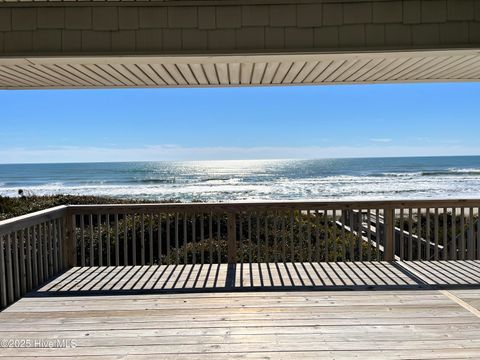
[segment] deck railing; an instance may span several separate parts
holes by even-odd
[[[20,298],[29,291],[40,285],[66,268],[65,261],[66,257],[65,250],[67,206],[61,206],[6,220],[0,222],[0,309]]]
[[[0,306],[4,307],[53,276],[72,266],[111,266],[167,264],[285,262],[303,262],[435,260],[449,260],[480,259],[480,225],[478,219],[480,200],[414,200],[406,201],[306,202],[217,203],[112,205],[86,205],[62,206],[0,222]]]

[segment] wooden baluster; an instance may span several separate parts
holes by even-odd
[[[248,220],[248,228],[249,246],[249,263],[251,264],[253,260],[253,256],[252,251],[253,251],[252,232],[252,225],[251,218],[251,214],[249,211]]]
[[[68,235],[67,234],[67,226],[66,228],[67,221],[67,217],[66,215],[63,217],[58,219],[58,227],[59,231],[58,235],[59,253],[59,264],[60,270],[65,270],[67,267],[66,263],[67,257],[63,256],[64,253],[65,255],[65,248]]]
[[[276,210],[273,214],[273,256],[274,263],[278,263],[278,253],[277,255],[278,249],[278,233],[277,229],[278,223],[278,210]]]
[[[202,265],[205,264],[204,243],[205,238],[204,229],[204,215],[202,212],[200,215],[200,231],[201,253],[200,260]]]
[[[153,265],[154,263],[154,249],[153,245],[154,243],[153,236],[153,228],[154,216],[153,214],[149,214],[149,265]]]
[[[264,230],[264,239],[265,251],[265,255],[264,257],[265,261],[263,262],[268,263],[269,261],[269,256],[268,252],[269,248],[269,240],[268,221],[268,212],[265,212],[264,219],[265,219]]]
[[[439,209],[435,207],[434,231],[434,240],[435,244],[434,255],[434,260],[437,261],[439,260],[439,236],[438,231],[439,233]]]
[[[413,209],[411,208],[409,208],[408,227],[409,231],[408,229],[408,260],[411,261],[413,260]]]
[[[38,258],[39,274],[39,278],[38,285],[39,285],[45,281],[46,275],[44,271],[45,267],[44,262],[44,254],[43,256],[44,250],[43,228],[43,224],[44,223],[36,225],[38,226],[38,233],[37,231],[38,239]]]
[[[6,267],[6,272],[8,299],[8,303],[13,303],[15,300],[14,286],[13,275],[12,249],[11,239],[11,235],[9,232],[6,236],[6,259],[5,263]]]
[[[25,236],[24,229],[19,230],[18,247],[20,257],[19,262],[20,260],[20,275],[21,297],[25,294],[27,290],[26,277],[25,253]]]
[[[376,239],[377,243],[376,250],[376,258],[378,262],[381,258],[380,253],[380,246],[381,242],[380,233],[381,233],[380,228],[380,210],[378,209],[375,210],[376,218]]]
[[[430,227],[430,208],[426,208],[426,255],[425,260],[428,261],[431,259],[431,255],[430,242],[431,242],[430,235],[431,230]]]
[[[170,218],[170,214],[168,213],[164,216],[166,216],[166,255],[167,259],[166,260],[166,264],[169,265],[171,264],[170,254],[171,248],[171,238],[170,240],[171,235]],[[184,246],[186,245],[185,242],[185,236],[184,239]],[[184,220],[185,222],[185,217]]]
[[[29,292],[33,287],[32,264],[32,258],[31,235],[32,235],[30,226],[27,228],[26,247],[26,261],[27,283],[27,288]],[[0,246],[2,246],[1,243]]]
[[[417,210],[417,256],[417,260],[422,260],[422,245],[421,241],[422,237],[422,230],[421,232],[422,227],[421,223],[422,219],[422,215],[421,210],[419,207]]]
[[[54,222],[51,220],[47,222],[48,226],[47,228],[48,244],[48,250],[49,258],[48,256],[49,272],[49,276],[51,277],[55,274],[54,267],[54,246],[55,248],[54,239]]]
[[[106,264],[107,266],[111,266],[111,247],[110,228],[110,214],[108,213],[105,215],[106,217],[105,223],[106,227],[106,257],[107,259]]]
[[[129,265],[128,256],[128,233],[127,214],[123,214],[124,230],[124,240],[123,244],[124,252],[124,264],[122,265],[126,266]]]
[[[285,263],[286,261],[286,247],[287,241],[286,222],[286,214],[282,212],[282,256],[282,262]],[[249,232],[249,237],[251,236]],[[250,223],[249,221],[249,225],[250,227]]]
[[[239,261],[242,265],[244,262],[244,255],[243,236],[243,220],[242,213],[239,213],[238,217],[239,237],[238,242],[240,257]],[[203,260],[202,263],[203,265]]]
[[[469,215],[468,236],[467,251],[468,257],[466,257],[470,260],[474,260],[475,258],[474,245],[474,239],[473,241],[474,233],[474,220],[473,209],[471,206],[469,209]]]
[[[341,212],[342,225],[341,232],[342,244],[341,242],[342,250],[342,261],[345,262],[346,260],[346,236],[345,227],[346,221],[345,210],[342,209]],[[377,244],[378,242],[378,233],[377,235]],[[377,234],[378,232],[378,226],[377,228]]]
[[[257,242],[257,262],[260,263],[261,261],[261,249],[260,230],[260,219],[259,214],[260,213],[256,212],[256,218]]]
[[[311,220],[312,222],[310,210],[307,210],[307,222],[308,220],[307,229],[307,243],[308,257],[308,261],[311,262],[312,262],[312,254],[311,231],[312,230],[311,225]]]
[[[358,220],[357,218],[358,224],[358,230],[357,235],[358,233],[359,249],[359,261],[362,262],[363,260],[363,244],[362,229],[363,225],[362,220],[362,209],[358,209]]]
[[[452,251],[450,260],[457,260],[458,258],[458,248],[456,238],[457,237],[456,230],[456,223],[457,217],[456,212],[456,208],[452,208],[452,221],[451,240],[452,244],[451,251]]]
[[[395,211],[394,209],[384,209],[385,232],[384,255],[384,261],[394,261],[395,257],[394,225]]]
[[[84,214],[81,214],[80,217],[80,232],[81,240],[80,238],[81,256],[81,266],[84,267],[85,267],[86,263],[85,258],[85,231],[84,218]]]
[[[158,214],[158,259],[159,257],[158,264],[161,265],[163,264],[162,256],[163,257],[162,237],[162,215],[160,214]]]
[[[90,214],[89,221],[90,219],[90,255],[89,264],[90,266],[94,266],[95,265],[94,258],[94,238],[93,219],[93,214]]]
[[[209,263],[212,264],[213,264],[213,214],[214,213],[210,212],[209,217],[209,259]]]
[[[477,250],[476,255],[476,260],[480,260],[480,207],[478,208],[477,209],[477,233],[476,250]]]
[[[461,207],[460,222],[460,232],[461,230],[460,237],[460,257],[459,255],[460,260],[465,260],[466,245],[465,242],[465,211],[464,207]]]
[[[98,253],[98,266],[103,266],[103,251],[104,253],[103,246],[103,239],[102,220],[102,216],[101,214],[97,214],[97,229],[98,243],[97,247]]]
[[[21,295],[20,280],[19,259],[18,261],[19,256],[18,249],[18,233],[14,231],[13,236],[12,242],[13,252],[13,265],[14,285],[15,299],[19,299]]]
[[[324,260],[325,262],[329,262],[330,261],[329,254],[329,229],[328,214],[328,210],[324,210]],[[353,247],[353,242],[352,245]]]
[[[227,214],[227,237],[228,259],[228,263],[231,264],[235,264],[237,261],[236,250],[236,215],[234,212],[230,212],[228,213]]]
[[[115,213],[114,217],[115,227],[115,264],[116,266],[120,266],[120,262],[119,243],[120,236],[119,233],[119,220],[118,213]]]
[[[135,266],[137,265],[137,261],[136,242],[136,215],[134,212],[132,215],[132,265]]]
[[[196,217],[195,213],[192,213],[191,218],[192,216],[191,223],[191,232],[192,252],[192,264],[196,264],[196,251],[197,247],[196,240],[196,227],[195,229],[196,223]]]
[[[354,249],[355,242],[355,238],[353,234],[354,228],[354,215],[353,210],[349,210],[349,225],[351,234],[350,247],[350,258],[347,260],[351,261],[355,261],[355,247]]]
[[[220,242],[221,244],[221,216],[219,215],[217,215],[217,254],[218,264],[222,263],[222,258]]]
[[[37,234],[38,234],[37,229],[37,225],[33,225],[32,228],[32,267],[33,265],[32,272],[32,287],[37,287],[39,283],[39,276],[38,257],[38,250],[39,252]]]
[[[4,308],[8,305],[7,294],[7,277],[6,272],[7,274],[5,263],[6,263],[5,236],[2,234],[0,234],[0,308]]]
[[[144,266],[145,264],[145,217],[143,212],[142,212],[140,217],[141,219],[141,237],[140,241],[141,253],[141,265]]]
[[[77,214],[69,214],[65,215],[61,221],[60,248],[60,254],[63,254],[63,258],[61,261],[61,267],[64,271],[72,267],[80,266],[80,255],[81,251],[76,247],[79,242],[77,238]]]
[[[333,251],[332,257],[333,255],[333,261],[336,262],[338,261],[337,246],[337,224],[336,222],[337,216],[335,208],[332,212],[332,225],[333,227],[332,231]]]
[[[316,244],[316,250],[315,248],[316,254],[316,261],[319,262],[321,261],[321,252],[320,233],[320,228],[319,211],[317,210],[315,210],[315,224],[316,232],[315,236]]]
[[[400,258],[401,261],[405,260],[405,251],[404,232],[404,209],[402,208],[400,209],[399,222],[399,227],[400,231],[399,234],[399,238],[400,244],[399,242]]]
[[[444,247],[443,252],[443,260],[448,260],[449,255],[448,254],[448,219],[447,208],[444,208],[443,211],[443,243]]]
[[[50,256],[49,252],[50,246],[50,240],[48,236],[48,222],[43,223],[43,257],[44,255],[43,261],[44,269],[43,267],[43,271],[46,281],[50,276],[49,270],[50,268],[50,260],[49,262]]]
[[[179,250],[180,252],[179,241],[179,213],[175,213],[175,238],[176,258],[176,265],[180,264],[180,257]],[[184,239],[184,264],[187,264],[187,248]],[[185,235],[184,238],[185,240]]]
[[[51,233],[50,223],[48,220],[45,224],[44,230],[45,240],[46,238],[45,245],[45,250],[44,254],[46,255],[46,259],[45,263],[47,267],[46,271],[45,271],[47,279],[53,275],[52,253],[51,240],[50,231]]]
[[[66,270],[65,261],[68,258],[63,254],[65,254],[64,249],[64,241],[65,243],[67,239],[66,230],[66,225],[67,219],[65,216],[60,219],[57,220],[58,228],[58,242],[59,260],[58,258],[60,270]]]
[[[170,259],[171,241],[170,243],[171,239],[170,218],[170,214],[166,214],[165,227],[166,225],[165,231],[166,229],[166,235],[167,245],[166,243],[167,251],[167,264],[170,265],[171,263]],[[187,253],[186,242],[186,232],[184,232],[183,237],[183,242],[185,249],[185,254]],[[185,228],[185,219],[187,215],[185,213],[183,220],[183,225]],[[176,225],[175,227],[175,233],[179,232],[178,231],[178,227]],[[178,266],[178,253],[176,263]],[[176,217],[179,214],[175,214]]]
[[[61,222],[60,247],[60,253],[63,254],[63,259],[61,263],[61,267],[64,271],[72,267],[78,266],[78,257],[79,253],[77,248],[76,217],[73,213],[73,215],[65,215]]]
[[[187,230],[188,232],[187,225],[187,213],[184,213],[183,222],[183,237],[184,255],[184,264],[187,264],[188,262],[188,237]],[[178,264],[178,259],[177,262]]]
[[[58,243],[59,245],[58,237],[57,220],[53,220],[52,223],[52,228],[53,234],[52,238],[53,250],[53,262],[54,274],[58,274]]]
[[[43,223],[42,224],[42,230],[41,228],[42,234],[42,247],[43,247],[42,252],[43,258],[42,257],[43,270],[44,279],[41,281],[44,282],[49,278],[48,267],[48,246],[47,227],[47,223],[45,222]]]

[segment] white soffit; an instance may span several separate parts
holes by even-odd
[[[316,54],[204,56],[126,56],[104,57],[46,57],[24,58],[0,58],[0,89],[100,88],[169,87],[212,87],[278,85],[342,84],[389,83],[474,81],[480,81],[480,50],[449,50],[447,51],[431,51],[371,53]]]

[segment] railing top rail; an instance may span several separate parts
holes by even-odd
[[[20,230],[25,228],[31,226],[35,225],[41,222],[55,219],[66,214],[68,206],[62,205],[24,215],[0,221],[0,234],[5,234],[11,232]]]
[[[72,205],[68,206],[69,213],[93,213],[98,212],[109,213],[132,212],[143,212],[160,211],[165,212],[172,211],[202,212],[231,211],[242,211],[253,210],[264,211],[269,209],[282,210],[293,210],[298,209],[307,210],[324,209],[331,210],[354,209],[390,209],[413,208],[427,208],[480,207],[480,199],[428,199],[426,200],[382,200],[360,201],[267,201],[245,202],[200,203],[162,203],[140,204],[116,204]]]
[[[54,219],[67,214],[112,213],[144,213],[156,211],[161,212],[228,212],[251,211],[282,210],[323,210],[374,209],[430,208],[443,208],[480,207],[480,199],[429,199],[425,200],[382,200],[360,201],[267,201],[245,202],[201,203],[168,203],[136,204],[104,204],[82,205],[63,205],[0,221],[0,234],[16,231],[42,222]]]

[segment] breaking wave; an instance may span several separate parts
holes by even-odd
[[[431,158],[365,159],[313,160],[305,161],[297,160],[238,162],[130,163],[23,165],[0,165],[0,196],[18,196],[18,190],[22,189],[30,194],[43,195],[62,194],[91,195],[154,200],[172,199],[183,201],[199,200],[204,201],[283,200],[357,199],[361,200],[374,199],[451,198],[480,198],[480,157],[459,158]]]

